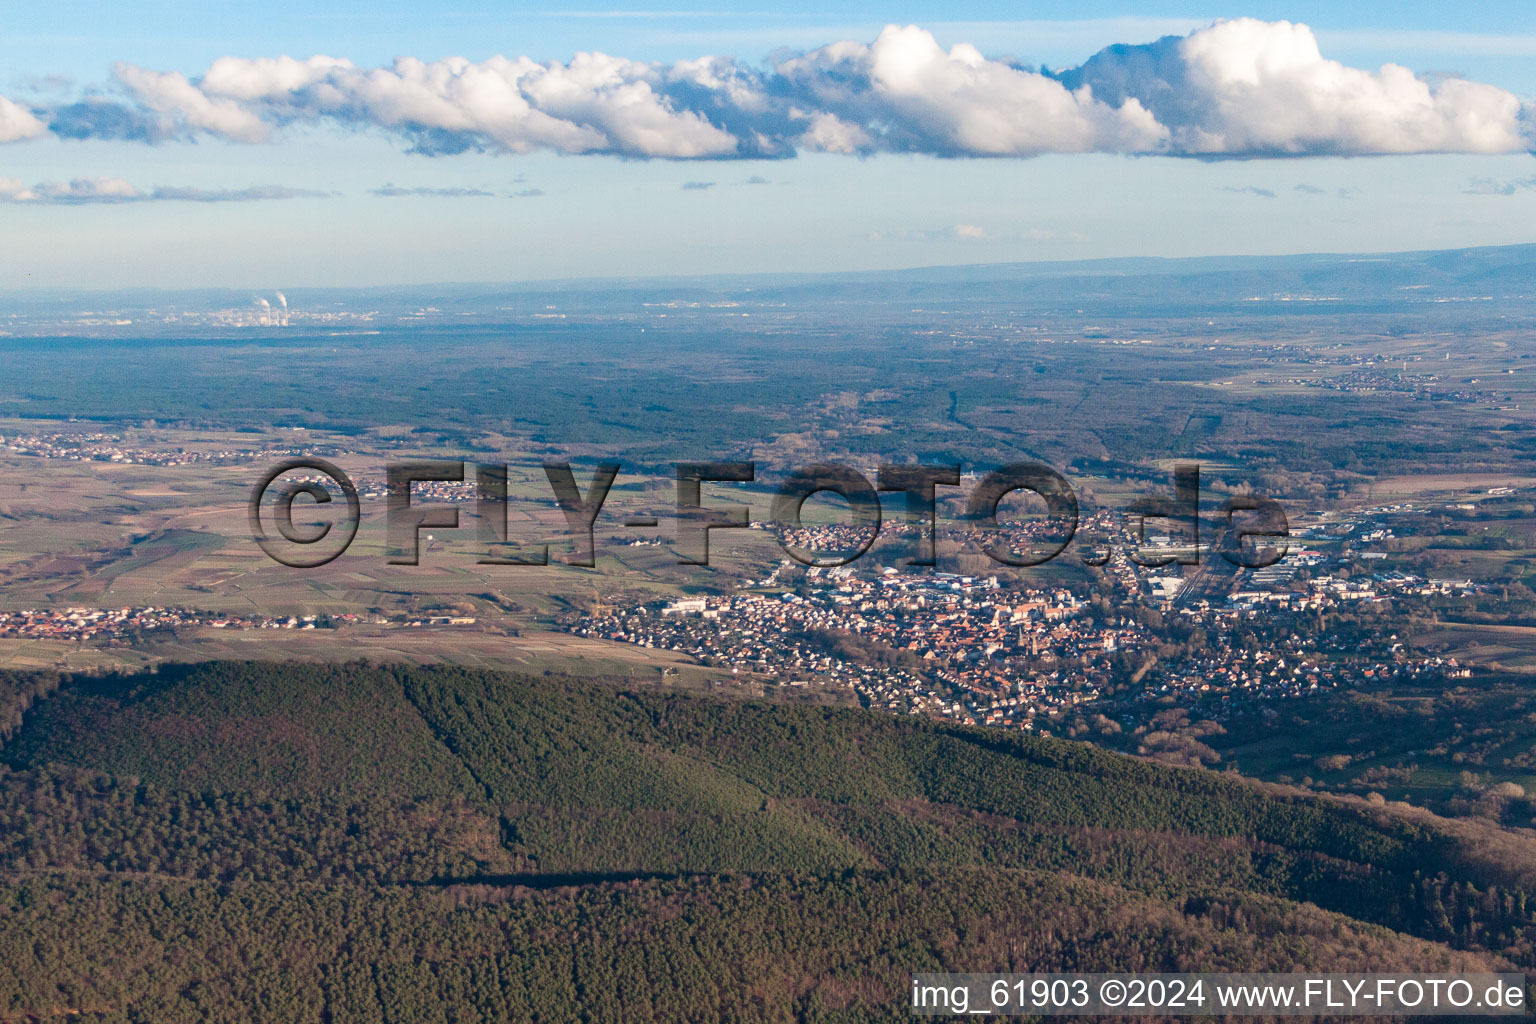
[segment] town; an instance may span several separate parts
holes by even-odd
[[[1151,715],[1146,705],[1199,701],[1219,708],[1254,698],[1281,699],[1397,681],[1465,678],[1471,671],[1453,658],[1412,652],[1391,627],[1401,603],[1471,599],[1484,588],[1467,579],[1434,578],[1385,566],[1359,571],[1380,552],[1353,548],[1394,538],[1393,522],[1430,511],[1400,503],[1320,518],[1298,530],[1297,547],[1280,563],[1253,569],[1236,568],[1202,550],[1202,564],[1185,577],[1164,564],[1183,551],[1169,536],[1132,537],[1129,518],[1100,511],[1086,517],[1085,526],[1109,545],[1095,587],[1022,585],[1016,578],[886,566],[808,567],[786,559],[763,578],[743,580],[734,592],[646,602],[565,617],[562,627],[577,635],[684,654],[732,679],[768,679],[785,686],[843,688],[866,707],[1001,728],[1043,729],[1066,710],[1088,707],[1137,725]],[[851,542],[851,527],[824,526],[796,532],[793,540],[826,549]],[[1350,629],[1320,627],[1325,622],[1351,622]]]

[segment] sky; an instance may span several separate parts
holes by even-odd
[[[1054,259],[1443,248],[1536,241],[1536,4],[1500,0],[1477,3],[955,3],[531,4],[328,3],[104,3],[9,4],[0,60],[0,290],[341,286],[735,272],[831,271]]]

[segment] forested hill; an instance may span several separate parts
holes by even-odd
[[[125,677],[0,676],[0,1020],[157,1021],[693,1021],[906,1019],[910,973],[931,970],[1415,970],[1536,967],[1536,837],[1271,791],[1213,772],[1162,768],[1064,741],[999,734],[865,712],[627,692],[595,684],[452,669],[216,663]]]

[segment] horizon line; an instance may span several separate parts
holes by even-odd
[[[983,270],[991,268],[1105,265],[1130,261],[1185,263],[1200,261],[1412,256],[1536,247],[1536,239],[1526,242],[1415,249],[1380,249],[1318,250],[1276,253],[1216,253],[1200,255],[1168,256],[1135,254],[1067,259],[1026,259],[972,263],[945,263],[836,270],[777,270],[629,275],[600,275],[490,280],[430,280],[356,285],[244,284],[174,287],[147,285],[106,288],[46,286],[34,289],[10,287],[0,288],[0,296],[43,296],[51,294],[117,295],[138,292],[169,294],[268,291],[276,289],[286,292],[319,291],[363,291],[421,288],[498,288],[558,285],[683,282],[782,278],[828,278],[864,275],[915,274],[933,271]]]

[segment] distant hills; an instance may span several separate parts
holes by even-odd
[[[1069,742],[948,726],[868,712],[627,691],[599,684],[442,668],[219,663],[105,677],[0,676],[0,1020],[173,1021],[844,1021],[906,1018],[904,995],[913,970],[1423,970],[1536,967],[1536,842],[1528,834],[1273,790],[1209,771],[1164,768]]]
[[[1254,309],[1259,304],[1283,301],[1292,313],[1300,302],[1323,301],[1361,306],[1408,306],[1439,302],[1528,302],[1536,298],[1536,244],[1390,253],[1211,256],[1169,259],[1135,257],[1077,261],[989,264],[816,274],[797,273],[415,285],[354,289],[284,287],[288,302],[294,311],[376,310],[387,315],[414,313],[426,307],[457,315],[472,311],[485,315],[540,309],[548,303],[568,312],[636,311],[642,301],[785,303],[823,308],[828,301],[854,305],[920,302],[1005,302],[1023,310],[1086,305],[1100,312],[1168,310],[1185,307]],[[202,311],[251,305],[254,294],[248,290],[209,289],[177,292],[0,292],[0,310],[28,314],[85,309]]]

